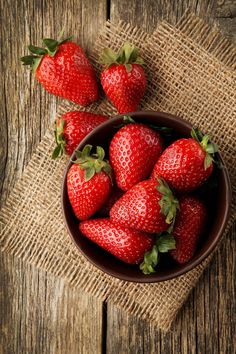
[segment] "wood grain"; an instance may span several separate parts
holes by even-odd
[[[235,0],[218,0],[217,2],[216,13],[215,18],[216,16],[216,22],[221,29],[225,37],[226,37],[232,41],[232,42],[236,43],[236,4]]]
[[[76,40],[89,50],[93,44],[98,31],[106,20],[106,1],[80,1],[43,1],[19,1],[1,1],[0,13],[1,33],[1,74],[1,85],[2,99],[0,139],[1,143],[0,160],[0,179],[1,203],[3,203],[15,182],[19,177],[48,126],[55,116],[57,104],[57,100],[42,89],[27,69],[22,67],[19,58],[27,53],[26,45],[30,43],[40,44],[43,37],[56,36],[65,26],[65,34],[75,34]],[[30,353],[44,354],[55,353],[100,353],[102,346],[102,303],[81,293],[65,287],[63,280],[57,280],[8,257],[1,255],[0,266],[0,286],[1,290],[0,309],[0,353]]]
[[[7,7],[5,1],[1,0],[0,14],[1,18],[1,72],[5,74],[1,76],[1,93],[3,91],[0,138],[4,143],[1,147],[0,171],[1,175],[0,189],[2,193],[2,203],[18,177],[19,178],[31,155],[43,135],[50,122],[54,119],[56,111],[56,98],[46,92],[37,82],[29,70],[21,65],[19,58],[27,53],[27,45],[31,43],[40,44],[43,37],[56,37],[64,27],[65,36],[73,33],[76,40],[86,49],[91,49],[98,32],[106,20],[106,1],[93,2],[93,0],[87,1],[65,1],[61,0],[57,1],[49,0],[35,1],[19,0],[15,1],[11,0]]]
[[[213,15],[215,11],[216,2],[213,0],[184,0],[186,1],[178,0],[173,1],[167,0],[152,1],[146,0],[141,1],[129,0],[128,5],[126,0],[111,0],[110,15],[111,20],[115,20],[122,19],[135,25],[141,26],[146,32],[152,32],[160,21],[164,19],[175,25],[188,8],[194,13],[202,18],[206,18],[209,22],[213,22]]]
[[[22,261],[1,255],[0,262],[0,281],[1,285],[0,298],[0,323],[1,327],[0,354],[22,353],[26,354],[39,353],[55,353],[59,354],[70,353],[100,353],[102,346],[102,306],[100,301],[90,297],[66,286],[63,280],[55,279],[51,276],[24,264]]]
[[[235,237],[236,233],[235,229],[222,245],[212,263],[180,312],[174,325],[172,332],[165,335],[149,324],[127,315],[110,304],[106,307],[95,299],[65,286],[64,281],[52,277],[6,255],[1,255],[0,262],[0,353],[8,354],[17,353],[43,354],[60,353],[98,354],[102,352],[113,353],[185,353],[230,354],[235,352],[235,328],[236,316],[235,283],[232,275],[235,271]],[[27,70],[22,68],[18,58],[26,53],[25,46],[31,42],[39,45],[43,36],[56,36],[64,26],[66,35],[74,32],[76,40],[89,52],[99,31],[107,18],[117,21],[121,19],[140,26],[148,32],[154,30],[160,20],[166,19],[173,24],[177,22],[187,8],[223,30],[228,37],[235,40],[236,26],[235,22],[236,4],[234,0],[184,0],[159,0],[155,1],[147,0],[112,0],[108,1],[82,0],[34,0],[0,1],[1,45],[1,67],[0,90],[1,94],[0,133],[0,179],[1,203],[3,203],[15,182],[21,175],[35,148],[55,115],[58,101],[43,90]]]

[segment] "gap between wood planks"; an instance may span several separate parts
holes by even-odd
[[[111,5],[111,0],[107,0],[106,15],[106,20],[110,20]]]
[[[107,304],[105,300],[102,305],[102,345],[101,350],[102,354],[106,354],[107,352]],[[111,2],[111,0],[107,0],[106,7],[106,19],[107,21],[110,20]]]
[[[102,306],[102,335],[101,350],[101,354],[106,354],[107,352],[107,325],[108,319],[107,306],[107,302],[105,301],[103,301]],[[106,21],[110,20],[111,16],[111,0],[107,0],[106,5]],[[145,347],[144,336],[143,338],[143,348]],[[161,337],[160,340],[161,342]]]

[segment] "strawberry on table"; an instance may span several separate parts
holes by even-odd
[[[67,176],[67,187],[68,195],[71,205],[76,216],[80,220],[85,220],[92,216],[96,212],[98,211],[107,199],[110,194],[112,189],[111,172],[111,168],[108,161],[104,160],[105,154],[104,150],[98,146],[96,150],[96,154],[90,154],[92,149],[92,145],[86,145],[82,152],[78,151],[76,153],[76,160],[69,170]]]
[[[135,229],[141,231],[151,233],[158,233],[165,231],[171,227],[173,222],[174,222],[178,207],[179,207],[177,199],[173,195],[171,191],[163,180],[156,181],[152,180],[145,180],[134,186],[121,197],[113,206],[110,212],[110,218],[114,223]]]
[[[98,99],[98,87],[94,70],[83,50],[79,45],[71,41],[71,37],[61,41],[47,38],[42,40],[46,48],[43,48],[29,45],[29,51],[33,54],[20,58],[24,66],[29,64],[37,79],[47,91],[57,96],[60,96],[83,106],[86,106]]]
[[[180,210],[176,218],[174,229],[172,234],[176,241],[176,248],[170,252],[172,256],[178,263],[183,264],[189,261],[193,256],[196,250],[197,244],[206,224],[207,214],[206,208],[203,202],[198,199],[194,196],[183,196],[179,198]]]
[[[191,133],[192,138],[184,138],[177,140],[165,149],[154,167],[152,174],[152,178],[156,178],[163,177],[170,187],[176,189],[177,191],[184,192],[190,191],[199,188],[209,177],[213,170],[214,154],[218,151],[218,147],[214,144],[209,142],[209,136],[207,135],[203,136],[199,131],[193,129]]]
[[[52,156],[54,159],[61,156],[66,152],[70,156],[85,136],[89,133],[96,127],[100,124],[104,122],[108,119],[107,117],[89,112],[71,111],[66,113],[60,118],[55,121],[55,131],[54,129],[56,143],[57,145],[54,150]]]
[[[162,139],[159,133],[145,125],[140,123],[131,123],[122,127],[114,136],[111,141],[109,151],[110,161],[115,174],[116,182],[119,188],[126,191],[139,182],[147,178],[150,174],[157,160],[160,156],[162,151]]]
[[[131,264],[139,264],[143,260],[145,252],[151,249],[154,243],[154,239],[150,235],[118,225],[115,225],[110,219],[106,218],[96,219],[81,222],[79,226],[81,233],[89,239],[97,244],[102,248],[112,254],[119,259],[124,262]]]
[[[119,113],[131,112],[136,110],[145,92],[146,86],[146,79],[144,71],[142,67],[143,61],[139,54],[139,50],[134,46],[126,42],[117,55],[109,48],[104,49],[101,57],[101,61],[105,66],[101,74],[101,84],[107,96],[117,109]]]

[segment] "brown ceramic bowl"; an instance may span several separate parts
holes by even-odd
[[[225,228],[228,219],[231,197],[231,191],[228,173],[225,167],[221,169],[215,168],[210,181],[204,186],[199,191],[208,206],[209,213],[208,224],[204,234],[201,239],[194,257],[186,264],[180,265],[174,262],[169,255],[164,255],[157,269],[156,273],[149,275],[145,275],[139,270],[138,266],[129,265],[120,261],[90,241],[81,234],[78,227],[79,222],[74,215],[68,198],[66,184],[66,177],[68,170],[73,163],[69,162],[65,170],[62,188],[62,206],[65,224],[72,238],[79,250],[90,262],[103,271],[113,276],[127,281],[140,282],[146,283],[163,281],[177,277],[189,271],[203,261],[213,250],[219,241]],[[181,137],[189,137],[192,126],[187,122],[180,118],[169,114],[160,112],[143,111],[128,114],[137,122],[150,123],[159,126],[164,126],[173,128],[174,134],[174,139]],[[80,151],[86,144],[99,145],[104,147],[107,153],[110,140],[117,131],[119,126],[122,122],[122,116],[115,116],[115,117],[100,125],[85,137],[78,147]],[[218,154],[219,159],[223,163],[221,155]]]

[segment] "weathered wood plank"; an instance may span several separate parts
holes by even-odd
[[[165,334],[149,324],[128,316],[111,304],[108,304],[107,352],[110,354],[122,352],[137,354],[142,353],[151,354],[166,353],[171,354],[179,353],[183,354],[196,353],[232,353],[234,347],[236,302],[234,294],[235,288],[232,277],[227,275],[234,273],[236,251],[235,238],[236,232],[234,228],[229,238],[221,246],[209,269],[206,270],[201,280],[190,296],[187,302],[181,310],[174,324],[173,332]],[[153,31],[161,19],[166,19],[174,25],[189,7],[193,12],[211,23],[215,22],[223,30],[227,30],[222,24],[222,19],[216,17],[218,5],[215,1],[149,1],[129,1],[129,6],[125,6],[125,1],[121,0],[117,1],[111,0],[111,20],[122,19],[142,27],[147,31]],[[227,35],[232,36],[229,30]],[[115,333],[121,333],[117,337]],[[236,8],[236,2],[233,7]]]
[[[236,16],[236,5],[234,0],[218,0],[217,2],[216,13],[216,17],[219,18],[235,18]]]
[[[128,4],[126,0],[117,1],[111,0],[110,15],[111,20],[117,20],[122,19],[136,25],[143,27],[145,30],[150,32],[154,30],[159,20],[165,19],[174,25],[178,21],[187,9],[189,9],[194,13],[202,18],[205,18],[209,23],[213,23],[218,27],[219,27],[226,37],[233,41],[236,41],[236,4],[235,0],[221,0],[217,1],[211,0],[184,0],[186,1],[179,0],[175,1],[165,0],[151,1],[147,0],[137,1],[129,1]]]
[[[128,2],[124,0],[111,0],[110,15],[111,20],[118,20],[120,19],[142,27],[145,31],[152,32],[160,21],[164,19],[168,21],[172,24],[175,24],[181,17],[187,9],[191,9],[193,13],[198,15],[211,21],[213,20],[216,1],[212,0],[185,0],[187,1],[178,0],[174,1],[166,0],[151,1],[147,0],[137,1],[133,0]]]
[[[6,1],[0,0],[1,44],[1,69],[0,88],[1,92],[0,141],[0,181],[1,203],[3,203],[14,184],[21,174],[31,155],[55,115],[57,100],[42,89],[27,69],[23,68],[19,61],[19,57],[27,53],[26,45],[30,43],[40,44],[43,36],[57,36],[65,25],[65,35],[74,34],[76,39],[88,50],[91,48],[98,31],[106,19],[106,1],[80,0],[63,1],[29,0]],[[40,354],[57,353],[100,353],[102,344],[102,303],[79,292],[67,288],[62,280],[57,280],[1,254],[0,265],[0,352],[5,354],[20,353],[36,353]]]
[[[93,44],[98,32],[106,20],[106,1],[93,2],[93,0],[87,1],[83,0],[79,1],[74,0],[66,1],[61,0],[57,1],[50,0],[34,1],[20,0],[16,2],[11,0],[7,6],[5,1],[1,0],[0,6],[1,34],[1,74],[1,86],[3,94],[2,101],[0,138],[4,143],[1,150],[0,169],[1,173],[0,186],[3,201],[18,177],[20,176],[32,153],[49,124],[55,116],[56,108],[56,99],[45,91],[36,81],[30,71],[22,66],[19,61],[20,56],[28,54],[27,46],[30,42],[41,44],[42,37],[57,37],[63,27],[65,35],[74,34],[76,39],[84,48],[89,50]]]
[[[66,286],[63,280],[55,279],[51,276],[26,265],[21,261],[6,256],[2,254],[0,260],[0,334],[0,353],[9,354],[30,354],[55,353],[59,354],[70,353],[79,353],[83,354],[92,353],[100,353],[102,345],[102,306],[100,301],[79,292]]]
[[[232,18],[224,18],[219,17],[216,22],[224,35],[224,36],[230,40],[235,44],[236,44],[236,17]],[[236,2],[235,4],[235,9],[236,7]]]
[[[219,0],[217,1],[216,12],[216,22],[219,26],[226,37],[234,42],[236,42],[236,4],[235,0]]]

